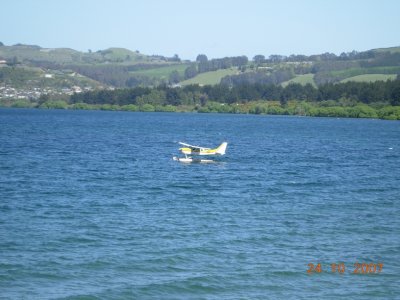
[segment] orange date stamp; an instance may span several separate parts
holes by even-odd
[[[378,274],[382,272],[384,264],[382,263],[359,263],[357,262],[353,264],[353,267],[347,273],[354,274]],[[343,263],[330,263],[330,269],[328,265],[328,269],[332,273],[344,274],[346,271],[346,265]],[[309,262],[307,272],[309,274],[320,273],[324,272],[325,267],[320,263],[314,264]]]

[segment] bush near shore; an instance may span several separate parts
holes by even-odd
[[[135,112],[186,112],[209,113],[257,114],[260,115],[287,115],[300,116],[323,117],[356,118],[376,118],[390,120],[400,120],[400,106],[394,106],[376,103],[373,105],[369,105],[362,103],[355,103],[353,102],[345,104],[335,101],[310,102],[293,100],[283,105],[278,101],[252,101],[245,103],[240,103],[226,104],[217,102],[209,101],[204,106],[196,105],[180,105],[176,106],[170,105],[153,105],[148,103],[141,105],[128,104],[124,105],[75,103],[70,104],[62,100],[50,100],[40,104],[36,102],[32,102],[28,100],[3,100],[0,103],[0,107],[25,108],[55,109],[90,110],[124,111]]]

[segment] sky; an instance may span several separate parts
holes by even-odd
[[[274,0],[164,0],[3,0],[0,4],[0,41],[6,45],[13,45],[18,43],[38,45],[45,48],[55,48],[64,47],[82,51],[93,51],[102,50],[112,47],[120,47],[150,55],[155,54],[171,57],[176,54],[182,59],[194,60],[198,54],[205,54],[210,58],[245,55],[250,59],[259,54],[267,56],[274,54],[284,55],[297,54],[309,55],[330,52],[337,54],[354,50],[363,51],[378,48],[400,46],[400,1],[396,0]]]

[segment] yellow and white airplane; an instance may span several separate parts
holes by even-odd
[[[211,155],[225,155],[226,150],[228,143],[224,141],[221,145],[214,149],[197,146],[190,145],[185,143],[180,142],[178,143],[185,147],[179,148],[179,150],[186,156],[183,158],[173,157],[173,159],[182,162],[204,162],[202,163],[214,162],[213,160],[194,158],[187,155],[196,155],[200,156]]]

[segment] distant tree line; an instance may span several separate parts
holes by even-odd
[[[219,59],[213,59],[209,60],[205,54],[199,54],[196,59],[196,63],[190,65],[185,71],[185,79],[189,79],[195,77],[197,74],[206,72],[215,71],[221,69],[227,69],[233,67],[237,67],[241,68],[247,65],[249,61],[247,56],[224,57]]]
[[[124,105],[132,104],[141,106],[145,104],[158,105],[171,105],[175,106],[182,105],[198,105],[202,106],[206,105],[208,101],[213,101],[221,103],[245,103],[251,101],[261,100],[268,101],[280,101],[283,106],[290,100],[301,100],[313,102],[318,102],[330,100],[337,101],[344,99],[348,101],[359,102],[367,104],[376,103],[385,103],[396,106],[400,104],[400,80],[393,81],[379,81],[370,83],[362,82],[352,82],[333,84],[325,84],[316,88],[311,85],[290,84],[285,87],[278,85],[267,83],[243,84],[232,86],[225,84],[201,86],[195,85],[191,85],[180,88],[173,88],[165,85],[154,88],[137,87],[129,89],[103,90],[86,92],[72,95],[70,99],[71,103],[101,104]]]
[[[204,55],[198,55],[196,59],[197,64],[198,62],[198,67],[199,73],[218,70],[219,69],[225,69],[233,67],[240,67],[248,64],[248,60],[247,56],[224,57],[224,58],[208,60],[206,55],[202,54]]]
[[[312,55],[309,56],[305,55],[300,55],[292,54],[288,56],[272,54],[267,58],[263,55],[259,54],[254,56],[253,60],[256,64],[267,63],[294,62],[301,62],[308,61],[312,62],[325,61],[341,61],[360,60],[364,60],[367,62],[373,60],[383,60],[395,62],[399,60],[400,53],[394,53],[386,51],[382,52],[370,50],[369,51],[359,52],[354,50],[350,52],[343,52],[339,55],[332,53],[327,52],[322,54]],[[389,65],[393,65],[391,62]]]
[[[289,80],[295,77],[295,73],[294,73],[293,69],[288,69],[286,70],[278,70],[271,73],[267,73],[262,71],[254,72],[247,72],[236,75],[227,76],[221,79],[221,84],[232,86],[236,86],[246,84],[274,84],[276,85]]]
[[[144,69],[148,69],[144,65],[132,66],[126,66],[113,64],[105,65],[99,64],[101,65],[71,65],[67,66],[67,68],[90,78],[105,84],[120,88],[125,87],[147,86],[151,86],[158,85],[163,82],[158,81],[153,78],[147,76],[135,74],[131,74],[130,71]]]

